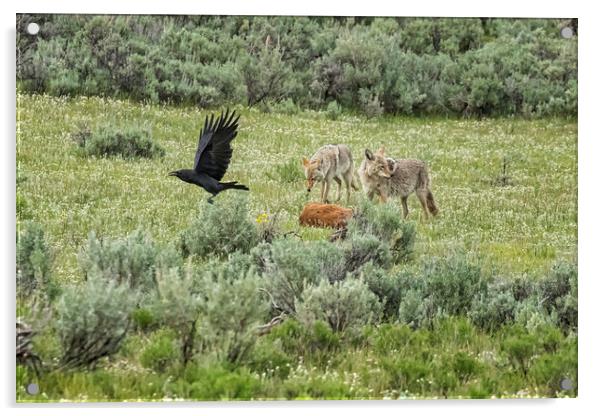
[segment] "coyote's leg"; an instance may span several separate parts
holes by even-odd
[[[408,196],[402,196],[401,199],[402,206],[404,219],[407,218],[409,212],[408,208],[407,203]]]
[[[375,195],[375,191],[374,189],[367,192],[367,196],[371,202],[372,201],[373,201]]]
[[[321,186],[321,194],[320,199],[321,203],[324,203],[325,201],[325,191],[326,181],[322,181]]]
[[[349,204],[350,198],[351,189],[350,188],[354,185],[353,170],[351,169],[347,171],[347,172],[344,176],[345,184],[346,186],[347,204]]]
[[[336,201],[339,201],[341,198],[341,193],[342,183],[340,177],[336,176],[333,178],[338,185],[337,196]]]
[[[382,203],[386,203],[388,198],[382,190],[381,190],[378,191],[381,204]]]
[[[323,184],[324,182],[323,194],[323,198],[322,202],[325,203],[329,203],[328,199],[328,195],[330,186],[330,184],[329,180],[325,178]]]
[[[416,189],[416,194],[421,203],[424,214],[424,218],[427,219],[429,218],[427,203],[427,199],[428,189]]]

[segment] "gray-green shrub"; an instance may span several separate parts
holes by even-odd
[[[215,107],[227,103],[254,105],[290,100],[304,108],[324,109],[330,103],[372,115],[387,113],[456,115],[460,116],[509,115],[540,116],[577,114],[577,36],[567,40],[557,35],[559,28],[570,23],[562,19],[479,19],[383,18],[361,17],[354,18],[263,16],[113,16],[18,15],[21,22],[37,21],[41,27],[39,36],[33,37],[25,32],[26,24],[20,24],[17,33],[17,71],[19,88],[25,91],[58,95],[101,95],[145,101]],[[286,111],[294,111],[286,104]]]
[[[347,254],[347,271],[353,271],[371,260],[376,264],[387,269],[393,262],[397,263],[408,261],[411,257],[414,247],[416,230],[414,224],[403,221],[399,204],[375,204],[363,197],[356,208],[353,216],[348,225]]]
[[[354,233],[347,237],[345,249],[345,267],[347,271],[354,272],[366,263],[371,262],[378,266],[385,268],[391,267],[392,257],[390,250],[389,245],[373,235]]]
[[[43,229],[39,224],[32,222],[26,222],[21,224],[20,229],[17,235],[16,258],[16,280],[17,292],[23,296],[29,296],[36,290],[41,289],[45,294],[51,287],[51,267],[52,261],[49,248],[45,238]]]
[[[362,198],[355,209],[354,214],[349,222],[348,227],[350,233],[370,234],[385,242],[390,242],[401,229],[403,225],[402,214],[399,205],[395,203],[375,204],[366,198]]]
[[[258,243],[259,239],[258,231],[249,217],[248,204],[248,197],[243,195],[224,195],[217,198],[214,204],[201,203],[198,216],[189,227],[180,236],[180,248],[185,256],[194,255],[201,257],[206,257],[212,255],[223,257],[236,251],[247,252]]]
[[[296,314],[296,303],[302,299],[303,292],[308,286],[318,284],[321,280],[334,281],[343,279],[346,273],[344,252],[340,247],[325,241],[315,241],[305,242],[291,238],[282,238],[274,241],[271,245],[263,244],[258,246],[253,250],[253,254],[265,279],[266,288],[278,309],[289,314]]]
[[[426,263],[423,270],[424,288],[425,294],[432,299],[433,303],[442,310],[451,315],[465,314],[469,311],[473,298],[484,291],[486,287],[486,281],[482,275],[480,266],[465,255],[459,254],[455,254],[446,258],[432,259]]]
[[[520,302],[516,305],[514,322],[522,327],[526,328],[531,331],[535,330],[540,327],[546,325],[554,325],[556,321],[556,313],[551,314],[546,311],[544,307],[542,306],[538,297],[534,296]]]
[[[488,331],[492,331],[505,324],[512,323],[515,317],[515,311],[518,303],[513,295],[510,285],[503,281],[498,281],[488,284],[487,289],[474,297],[468,315],[475,325]]]
[[[244,267],[238,270],[232,270],[235,266],[228,268],[227,263],[221,268],[216,265],[202,276],[202,286],[200,307],[201,315],[200,326],[202,339],[206,350],[215,353],[219,359],[234,363],[243,360],[252,348],[256,340],[258,327],[262,324],[266,323],[269,317],[270,303],[264,294],[260,291],[264,286],[264,281],[253,268]]]
[[[383,317],[388,320],[397,320],[401,301],[406,293],[406,289],[403,283],[402,274],[398,273],[390,273],[370,262],[363,266],[360,270],[359,278],[365,282],[368,287],[378,298],[383,307]]]
[[[431,327],[435,318],[449,316],[470,314],[474,299],[486,293],[487,285],[478,264],[468,259],[466,255],[455,253],[447,257],[430,259],[426,261],[419,276],[415,277],[408,275],[400,274],[399,278],[403,293],[399,309],[399,321],[415,327],[426,325]]]
[[[403,222],[398,232],[394,235],[391,244],[391,254],[395,263],[407,262],[411,260],[414,252],[414,247],[416,236],[416,227],[414,223],[410,222]]]
[[[61,366],[67,368],[73,368],[77,367],[88,368],[94,367],[100,359],[115,354],[118,350],[130,327],[130,315],[134,308],[137,301],[137,292],[132,290],[126,285],[117,283],[115,279],[108,280],[96,274],[90,274],[87,281],[83,285],[67,287],[57,302],[56,307],[57,318],[55,322],[56,331],[62,348],[62,355],[60,361]]]
[[[566,329],[576,329],[578,324],[577,299],[578,299],[577,280],[577,267],[573,264],[566,262],[556,262],[547,276],[537,282],[537,294],[540,300],[540,304],[546,312],[555,314],[559,325]]]
[[[382,315],[382,307],[376,295],[372,293],[365,283],[357,279],[347,279],[347,280],[331,283],[325,280],[321,281],[317,286],[308,287],[303,294],[303,299],[297,306],[299,319],[308,326],[313,326],[316,321],[325,321],[333,331],[341,332],[348,328],[357,329],[364,325],[379,322]]]
[[[156,275],[157,289],[157,295],[151,298],[151,302],[149,307],[154,319],[163,326],[170,328],[175,332],[181,352],[181,358],[184,365],[191,360],[197,348],[197,328],[200,315],[202,298],[199,292],[199,287],[189,269],[183,274],[176,267],[166,270],[162,270]]]
[[[99,239],[94,232],[90,233],[87,244],[80,252],[78,258],[80,266],[86,275],[96,271],[106,278],[115,280],[119,283],[126,283],[129,287],[146,292],[150,292],[156,288],[155,276],[157,269],[181,266],[181,259],[173,248],[160,249],[153,241],[149,234],[139,228],[124,238],[113,238]]]
[[[439,311],[432,298],[425,295],[423,290],[417,289],[410,289],[403,294],[399,307],[399,322],[414,328],[425,326],[431,326]]]
[[[122,128],[118,128],[111,126],[104,126],[93,132],[85,128],[73,133],[72,137],[83,150],[86,155],[102,157],[111,156],[120,156],[124,158],[146,158],[163,157],[166,151],[159,145],[152,140],[150,131],[132,127]]]

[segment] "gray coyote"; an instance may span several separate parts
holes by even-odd
[[[437,216],[438,210],[433,195],[429,187],[430,181],[427,167],[424,161],[413,159],[394,159],[385,156],[384,146],[374,153],[368,149],[365,150],[365,157],[358,171],[363,190],[371,200],[377,194],[382,202],[386,202],[389,197],[400,196],[402,205],[404,218],[408,216],[407,198],[411,193],[415,192],[422,206],[426,218],[430,215]]]
[[[352,154],[348,146],[341,144],[337,145],[326,145],[318,149],[311,159],[303,158],[302,163],[307,181],[307,191],[310,192],[316,182],[322,182],[321,199],[321,203],[328,203],[328,195],[331,181],[334,180],[338,185],[337,202],[341,197],[341,188],[343,180],[346,186],[347,202],[349,204],[350,192],[350,187],[356,190],[359,189],[354,178],[354,174]]]

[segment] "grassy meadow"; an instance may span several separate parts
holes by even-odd
[[[441,254],[454,247],[477,253],[498,270],[517,274],[547,270],[557,258],[575,259],[577,246],[577,125],[575,120],[551,119],[536,120],[506,119],[473,120],[387,117],[373,120],[346,114],[334,122],[317,112],[303,112],[296,115],[270,114],[241,108],[240,131],[234,142],[234,156],[224,180],[236,180],[249,186],[251,213],[255,216],[265,212],[278,214],[285,230],[293,230],[310,239],[326,237],[329,231],[299,228],[297,222],[302,206],[310,200],[319,200],[319,186],[307,197],[300,158],[311,156],[320,146],[330,143],[344,143],[350,146],[358,168],[365,148],[376,149],[383,144],[389,156],[423,159],[429,164],[433,192],[441,213],[434,221],[420,222],[420,204],[415,196],[409,197],[410,221],[417,221],[418,232],[416,252],[418,258]],[[201,189],[166,176],[172,170],[192,167],[199,131],[207,111],[186,107],[153,106],[95,98],[68,99],[44,96],[18,95],[18,192],[25,201],[20,218],[39,222],[47,232],[56,260],[56,274],[61,281],[77,281],[79,274],[75,255],[93,229],[99,236],[122,236],[141,226],[149,230],[157,241],[168,242],[174,239],[198,213],[209,195]],[[150,127],[154,140],[166,149],[164,159],[125,160],[117,158],[86,158],[69,136],[84,124],[92,128],[105,125]],[[509,186],[499,186],[505,158]],[[351,207],[361,193],[352,193]],[[336,196],[333,185],[330,197]]]
[[[299,235],[302,240],[326,240],[332,231],[299,227],[297,217],[306,202],[319,199],[319,186],[308,197],[300,162],[326,143],[345,143],[352,149],[356,170],[366,148],[374,150],[384,144],[389,157],[424,159],[430,168],[432,190],[441,214],[425,222],[416,196],[409,197],[409,221],[416,225],[416,239],[412,261],[392,268],[417,271],[430,259],[459,251],[479,260],[485,275],[540,279],[559,261],[577,263],[577,121],[572,118],[492,118],[484,119],[385,117],[371,119],[347,112],[331,121],[324,112],[302,111],[292,115],[236,106],[241,115],[232,161],[224,181],[235,180],[249,186],[249,210],[253,222],[261,221],[262,214],[276,215],[281,231]],[[562,392],[557,389],[557,376],[569,368],[576,377],[577,335],[544,325],[530,332],[516,324],[491,332],[476,328],[466,316],[453,316],[437,321],[434,326],[415,329],[393,322],[371,325],[351,334],[336,333],[317,325],[308,330],[291,318],[258,340],[248,360],[235,365],[218,360],[161,367],[144,364],[153,358],[148,345],[159,346],[173,335],[164,329],[130,332],[119,352],[94,370],[51,371],[38,378],[43,395],[28,397],[24,387],[35,375],[23,365],[17,368],[17,401],[76,401],[309,399],[463,397],[523,397],[576,396],[576,390]],[[43,228],[52,258],[51,276],[60,285],[80,284],[84,277],[77,257],[92,230],[101,238],[120,238],[142,227],[159,245],[174,242],[207,207],[209,193],[166,175],[173,170],[192,167],[200,128],[210,110],[162,105],[150,105],[100,98],[65,98],[17,93],[17,220],[37,222]],[[148,128],[154,141],[165,149],[165,157],[150,159],[97,158],[85,156],[70,135],[86,126],[93,130],[103,125]],[[53,362],[60,353],[59,341],[52,333],[41,335],[34,344],[45,362]],[[352,191],[350,206],[357,206],[362,195]],[[215,201],[231,198],[235,190],[220,194]],[[295,338],[302,346],[291,345]]]

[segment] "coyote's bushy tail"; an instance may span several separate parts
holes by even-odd
[[[246,185],[240,184],[239,185],[237,181],[232,181],[234,182],[223,182],[219,183],[223,186],[223,190],[232,189],[240,190],[244,190],[248,191],[249,189]]]
[[[426,196],[427,205],[428,209],[431,214],[431,215],[435,216],[438,214],[439,210],[436,205],[435,202],[432,192],[429,189],[428,192]]]
[[[427,207],[431,215],[435,216],[438,214],[439,210],[436,205],[433,195],[429,187],[430,183],[428,172],[425,168],[419,172],[419,187],[426,188],[427,191],[426,198]]]
[[[351,185],[352,188],[357,191],[360,190],[356,177],[355,172],[352,176]]]

